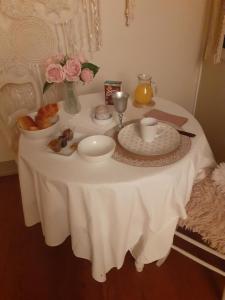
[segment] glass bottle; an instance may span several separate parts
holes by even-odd
[[[139,74],[138,77],[138,84],[135,90],[134,100],[135,104],[139,106],[146,105],[150,105],[152,101],[153,93],[153,89],[151,83],[151,78],[149,75],[145,74]]]

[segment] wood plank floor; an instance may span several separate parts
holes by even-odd
[[[173,251],[165,263],[159,268],[154,264],[146,265],[143,272],[139,273],[135,271],[133,258],[128,253],[123,266],[120,270],[114,269],[109,272],[105,283],[98,283],[91,278],[91,265],[88,261],[77,258],[73,255],[69,237],[62,245],[55,247],[49,247],[45,245],[41,230],[40,223],[28,229],[24,226],[18,177],[16,176],[0,177],[0,294],[0,300],[78,300],[152,300],[217,300],[221,298],[223,278],[179,254]]]

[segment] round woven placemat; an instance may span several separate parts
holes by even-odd
[[[144,156],[135,154],[128,151],[122,147],[119,143],[117,139],[118,132],[117,130],[117,126],[115,126],[115,127],[107,131],[105,134],[114,138],[116,142],[116,148],[112,158],[120,162],[130,165],[140,167],[160,167],[172,164],[178,161],[184,157],[189,151],[191,147],[191,141],[189,137],[181,135],[181,142],[178,148],[173,151],[169,153],[164,155]],[[130,122],[125,123],[128,124],[134,122],[134,121]]]

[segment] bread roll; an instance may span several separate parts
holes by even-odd
[[[30,128],[29,126],[29,131],[36,131],[40,129],[36,126],[31,126]]]
[[[58,104],[56,103],[52,103],[54,104],[48,104],[43,107],[41,107],[38,111],[37,116],[41,118],[46,118],[51,117],[57,114],[57,113],[59,109],[58,108]]]
[[[35,121],[39,129],[44,129],[49,127],[57,121],[57,113],[59,109],[58,108],[58,104],[54,103],[55,104],[47,104],[46,106],[42,107],[39,109],[35,118]]]
[[[22,116],[24,117],[20,117],[17,121],[17,123],[20,127],[21,128],[25,130],[38,130],[38,128],[36,124],[33,119],[29,116]]]
[[[41,118],[40,116],[36,116],[35,119],[35,121],[39,129],[44,129],[50,127],[52,124],[49,119],[50,118]]]

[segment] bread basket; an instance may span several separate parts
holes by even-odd
[[[17,126],[19,130],[22,134],[28,138],[33,139],[40,139],[49,137],[53,135],[59,131],[60,129],[60,124],[59,117],[57,114],[56,122],[49,127],[47,128],[36,130],[26,130],[20,127],[18,123]],[[29,116],[34,119],[36,113],[32,113],[27,116]]]

